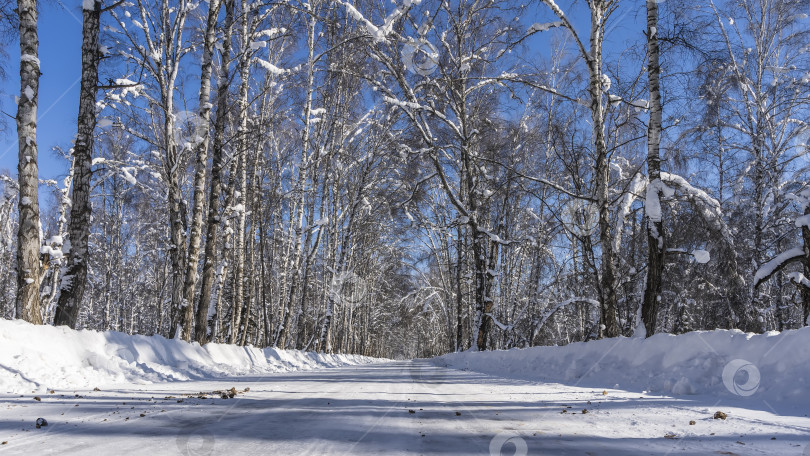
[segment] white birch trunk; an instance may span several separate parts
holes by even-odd
[[[16,317],[35,324],[42,324],[39,293],[41,277],[40,254],[40,222],[38,192],[37,114],[40,67],[38,55],[37,10],[37,0],[18,0],[17,7],[19,18],[20,48],[20,93],[16,118],[19,152],[18,172],[19,190],[19,225],[18,229]]]

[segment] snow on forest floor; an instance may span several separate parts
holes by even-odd
[[[658,334],[648,339],[638,338],[605,339],[554,347],[537,347],[523,350],[493,351],[482,353],[465,352],[445,355],[435,360],[445,366],[482,372],[517,379],[550,381],[582,386],[610,387],[687,397],[698,394],[712,394],[720,400],[744,398],[747,403],[763,403],[772,408],[784,403],[807,405],[810,414],[810,326],[799,330],[760,334],[746,333],[736,330],[697,331],[680,335]]]
[[[19,320],[11,321],[0,319],[0,394],[64,388],[89,388],[122,383],[142,384],[171,381],[199,380],[228,376],[260,375],[270,373],[369,363],[376,359],[354,355],[328,355],[292,350],[264,349],[221,344],[190,344],[183,341],[166,339],[160,336],[134,336],[112,331],[102,332],[87,330],[74,331],[66,327],[36,326]]]
[[[724,331],[700,333],[706,353],[697,344],[698,333],[676,336],[658,336],[646,341],[624,339],[501,352],[454,354],[432,360],[373,362],[360,358],[341,367],[272,373],[242,368],[243,373],[232,373],[220,364],[221,376],[199,374],[207,369],[189,362],[198,372],[179,382],[178,373],[147,383],[134,378],[100,387],[77,386],[47,389],[43,384],[0,396],[0,444],[0,454],[173,454],[196,455],[231,454],[461,454],[617,455],[640,454],[810,455],[810,398],[794,394],[808,380],[808,329],[776,335],[750,336]],[[8,322],[0,322],[0,375],[9,386],[9,358],[17,369],[31,367],[14,358],[33,356],[22,344],[9,349]],[[76,350],[80,333],[59,329],[65,334],[41,343]],[[45,377],[44,371],[62,369],[35,358],[38,378]],[[84,384],[89,378],[52,374],[52,378]],[[148,338],[117,335],[120,346],[132,339],[148,346]],[[137,356],[145,358],[129,365],[146,364],[145,347],[138,347]],[[42,416],[49,424],[37,430],[34,421]],[[736,374],[722,378],[729,365]],[[727,414],[725,419],[714,419],[717,411]],[[164,339],[155,346],[171,346]],[[447,369],[445,364],[469,370]],[[84,369],[99,370],[91,363]]]

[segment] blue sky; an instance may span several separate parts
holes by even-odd
[[[67,149],[71,146],[76,131],[81,63],[81,8],[78,2],[65,3],[60,0],[40,2],[39,32],[41,69],[38,134],[40,178],[47,179],[59,178],[66,173],[68,163],[51,150],[57,146]],[[628,40],[640,38],[644,26],[643,1],[626,2],[612,19],[613,26],[606,44],[606,53],[611,53],[611,48],[623,50]],[[13,116],[17,113],[14,98],[19,92],[19,49],[17,41],[8,45],[6,50],[10,60],[5,63],[6,79],[0,82],[0,105],[3,111]],[[4,130],[0,135],[0,169],[16,174],[17,158],[16,129],[12,118],[5,116]],[[582,15],[582,4],[569,11],[575,23],[583,25],[582,33],[587,29],[587,15]],[[536,10],[544,19],[555,19],[539,4]]]
[[[78,2],[67,3],[47,1],[40,3],[39,27],[41,72],[38,119],[38,135],[40,178],[47,179],[62,176],[66,173],[67,165],[63,159],[57,158],[52,150],[56,145],[68,149],[76,133],[76,119],[78,110],[79,82],[81,70],[81,8]],[[0,84],[0,104],[4,112],[13,116],[17,113],[14,98],[19,92],[19,47],[16,41],[7,46],[8,61],[4,63],[7,76]],[[0,170],[8,170],[16,175],[17,159],[17,141],[14,120],[5,115],[4,129],[0,136]]]

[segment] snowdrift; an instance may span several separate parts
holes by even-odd
[[[0,319],[0,393],[18,393],[46,389],[70,389],[126,383],[146,384],[158,382],[191,380],[244,375],[259,375],[269,373],[371,363],[376,359],[355,355],[326,355],[292,350],[264,349],[232,345],[187,343],[183,341],[166,339],[160,336],[134,336],[117,332],[77,331],[62,327],[32,325],[19,320],[12,321]]]
[[[658,334],[648,339],[623,338],[574,343],[564,346],[548,346],[504,351],[455,353],[436,358],[433,363],[457,369],[470,370],[503,377],[609,389],[614,388],[670,395],[708,395],[780,402],[810,403],[810,327],[798,330],[753,334],[732,330],[694,332],[681,335]]]

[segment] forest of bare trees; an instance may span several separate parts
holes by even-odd
[[[75,135],[59,156],[70,172],[56,181],[38,177],[37,108],[40,79],[36,0],[2,4],[3,52],[16,59],[19,44],[20,80],[15,123],[19,147],[19,169],[0,177],[0,316],[47,324],[214,342],[410,358],[468,349],[487,350],[719,328],[761,332],[810,326],[810,0],[611,0],[514,2],[510,0],[268,0],[82,0],[82,70]]]

